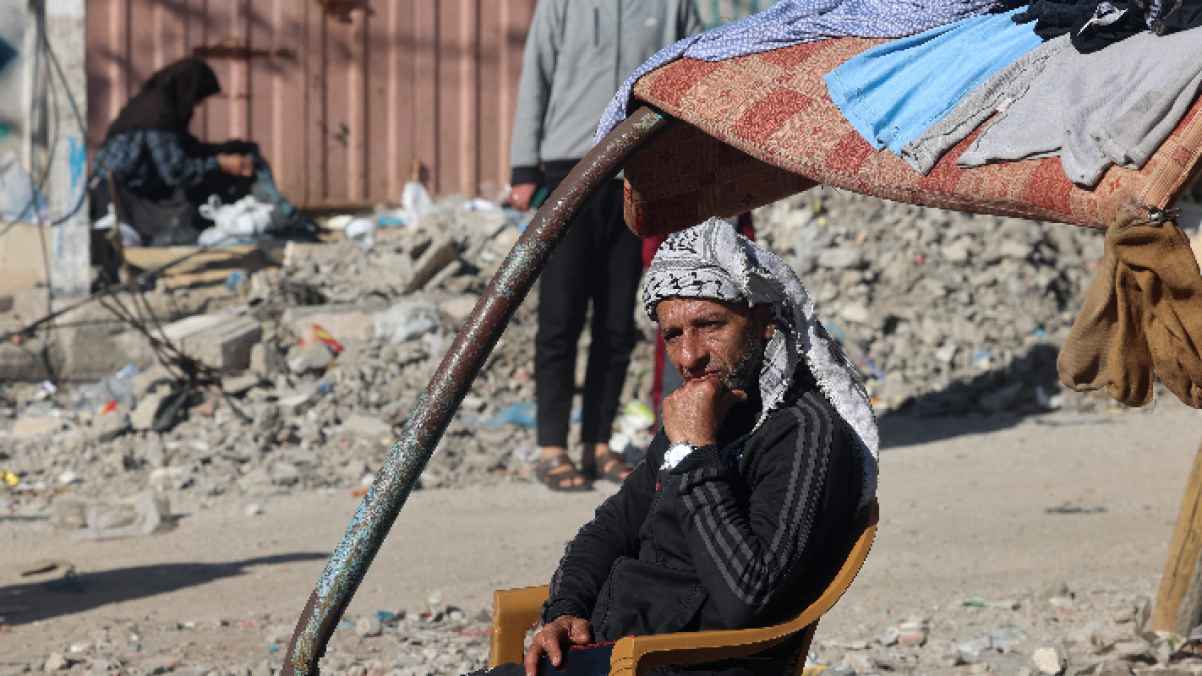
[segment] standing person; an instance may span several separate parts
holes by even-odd
[[[607,445],[635,339],[634,308],[641,265],[639,240],[626,229],[623,219],[621,181],[611,180],[592,195],[552,256],[540,279],[535,365],[539,458],[534,474],[552,490],[587,490],[592,477],[622,482],[631,470]],[[660,49],[703,28],[691,0],[539,0],[527,39],[511,146],[512,188],[508,202],[517,209],[527,209],[540,186],[552,191],[589,149],[602,111],[627,74]],[[590,302],[592,306],[591,339],[583,396],[581,431],[581,473],[567,456],[567,437],[574,390],[577,346]]]

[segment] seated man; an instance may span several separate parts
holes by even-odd
[[[540,627],[525,657],[524,673],[534,676],[544,654],[555,667],[578,673],[573,664],[606,670],[608,657],[566,650],[569,646],[611,642],[623,636],[772,625],[794,616],[827,585],[848,551],[856,511],[875,493],[877,432],[874,418],[856,372],[813,315],[813,307],[795,273],[778,257],[736,233],[728,223],[714,219],[667,238],[648,270],[643,299],[645,311],[659,323],[670,359],[685,383],[663,402],[662,427],[642,463],[569,544],[552,580]],[[688,668],[688,673],[782,674],[798,646],[791,642],[750,658]],[[497,666],[493,676],[522,674],[521,665]]]

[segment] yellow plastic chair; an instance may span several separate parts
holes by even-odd
[[[863,565],[874,541],[879,517],[879,507],[875,498],[860,514],[857,520],[858,535],[845,561],[823,592],[795,618],[787,622],[764,628],[671,633],[659,635],[625,637],[617,641],[612,652],[610,676],[637,676],[661,665],[690,665],[752,655],[778,644],[800,632],[804,637],[797,654],[797,674],[803,674],[805,659],[820,618],[831,609],[848,589]],[[538,621],[543,603],[548,595],[548,586],[538,586],[495,591],[489,666],[493,667],[508,662],[523,662],[525,633]]]

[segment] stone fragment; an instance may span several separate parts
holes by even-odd
[[[358,618],[355,623],[354,628],[357,635],[361,637],[374,637],[382,635],[382,624],[378,617],[371,615],[367,615]]]
[[[289,329],[293,335],[300,337],[308,335],[315,325],[319,326],[340,342],[351,341],[368,341],[375,335],[371,312],[363,309],[361,305],[341,304],[288,308],[281,317],[280,323]]]
[[[29,439],[48,436],[63,429],[66,425],[64,419],[56,416],[24,416],[17,419],[14,423],[10,433],[12,437]]]
[[[294,347],[289,353],[287,361],[289,369],[294,374],[301,374],[322,371],[334,361],[334,356],[326,346],[320,343],[311,343],[304,346]]]
[[[226,371],[244,370],[249,366],[251,348],[261,340],[262,332],[260,324],[250,317],[224,314],[211,314],[190,317],[176,321],[164,327],[165,334],[187,355],[217,370]]]
[[[158,388],[153,392],[141,397],[130,416],[130,422],[133,429],[139,431],[151,430],[160,407],[170,394],[170,390],[166,388]]]
[[[130,418],[126,413],[119,411],[113,411],[108,413],[101,414],[92,418],[90,426],[87,431],[87,438],[101,442],[109,441],[130,430]]]
[[[61,653],[52,651],[43,664],[43,672],[49,673],[68,670],[73,663]]]
[[[477,297],[473,295],[464,295],[448,299],[439,304],[439,310],[450,317],[457,322],[461,322],[469,317],[474,309],[478,301]]]
[[[1053,676],[1064,673],[1068,664],[1067,659],[1063,653],[1058,647],[1052,646],[1045,646],[1035,650],[1032,656],[1032,661],[1038,673]]]
[[[403,287],[403,293],[409,294],[422,289],[437,273],[457,259],[458,253],[458,246],[451,238],[445,235],[438,235],[415,262],[409,277]]]
[[[831,269],[853,269],[862,267],[865,262],[863,254],[859,249],[850,247],[840,247],[827,249],[819,253],[817,260],[820,267]]]

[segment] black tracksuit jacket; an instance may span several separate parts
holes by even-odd
[[[820,593],[846,556],[863,481],[863,466],[850,429],[821,394],[811,388],[771,414],[760,428],[736,448],[731,438],[750,428],[757,411],[748,405],[732,411],[719,444],[697,450],[671,470],[657,471],[669,444],[661,431],[652,443],[646,456],[616,494],[606,500],[570,543],[553,577],[543,615],[545,623],[566,614],[590,619],[594,641],[611,641],[629,635],[766,626],[791,618]],[[703,667],[699,670],[724,673],[783,673],[796,651],[795,641],[751,658]]]

